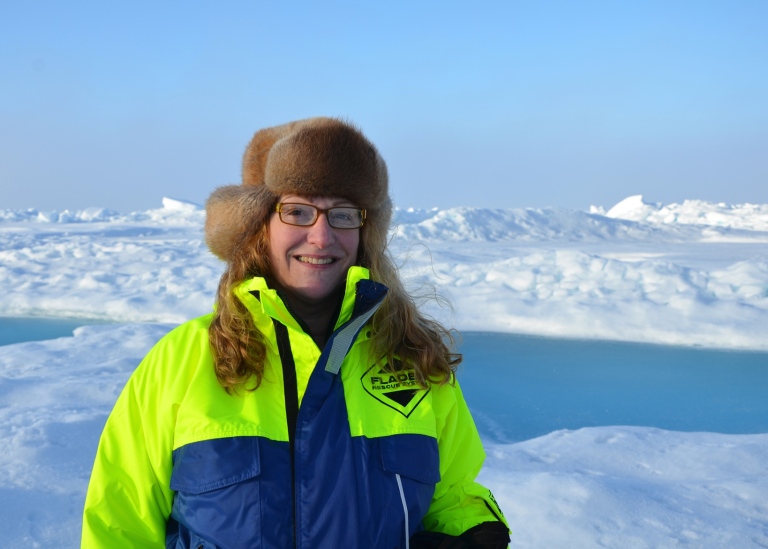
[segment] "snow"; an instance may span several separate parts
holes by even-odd
[[[607,217],[658,223],[698,224],[761,231],[768,231],[768,205],[740,204],[742,205],[713,204],[697,200],[687,200],[680,204],[673,204],[665,206],[657,203],[648,203],[644,201],[642,195],[635,195],[627,198],[617,204],[606,213]]]
[[[712,204],[694,200],[663,206],[634,195],[611,208],[593,207],[587,212],[553,209],[499,209],[397,210],[391,247],[412,290],[428,296],[435,289],[452,300],[453,310],[430,306],[430,313],[460,329],[768,351],[768,205]],[[0,311],[7,316],[67,316],[120,322],[79,328],[72,337],[0,347],[0,522],[7,547],[77,547],[79,542],[80,515],[90,469],[101,427],[127,377],[152,344],[175,324],[209,311],[222,266],[202,242],[203,209],[197,204],[165,197],[159,209],[125,214],[98,208],[76,211],[0,210]],[[515,444],[487,444],[488,459],[480,479],[492,488],[514,530],[512,547],[768,547],[768,475],[764,464],[768,451],[768,434],[680,433],[640,427],[606,426],[551,434]]]

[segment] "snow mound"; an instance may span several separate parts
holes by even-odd
[[[702,225],[759,231],[768,231],[768,205],[750,204],[743,204],[731,205],[723,203],[715,204],[698,200],[686,200],[681,204],[664,205],[657,203],[651,203],[644,201],[642,195],[635,195],[621,201],[607,211],[606,216],[612,218],[660,224],[685,224]]]

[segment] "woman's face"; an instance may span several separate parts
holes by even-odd
[[[359,245],[360,229],[337,229],[330,226],[325,214],[320,213],[315,223],[310,226],[297,226],[283,223],[277,212],[272,212],[269,222],[269,257],[273,275],[279,287],[288,293],[291,298],[303,301],[306,305],[319,304],[332,295],[344,283],[348,269],[355,264]],[[346,199],[336,198],[305,198],[295,195],[285,195],[280,198],[281,203],[311,204],[321,209],[343,206],[356,207]]]

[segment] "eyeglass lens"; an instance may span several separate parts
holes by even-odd
[[[315,223],[320,213],[325,213],[330,226],[335,228],[348,229],[357,228],[362,225],[363,217],[361,209],[349,207],[335,207],[327,209],[321,209],[311,205],[303,204],[282,203],[278,205],[278,211],[281,221],[288,224],[303,226],[309,226]]]

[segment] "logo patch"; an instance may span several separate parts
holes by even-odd
[[[415,373],[413,369],[407,369],[399,360],[395,360],[394,367],[389,368],[375,364],[362,375],[361,382],[366,392],[383,404],[397,411],[406,417],[410,416],[429,391],[421,388],[415,378]]]

